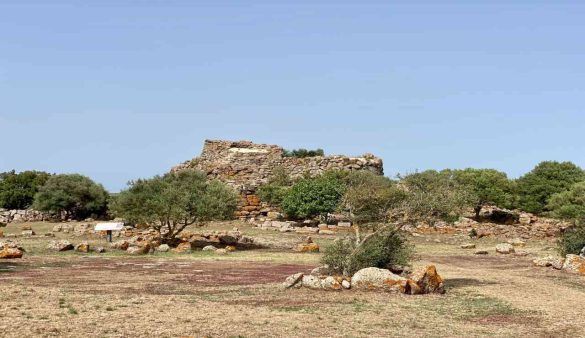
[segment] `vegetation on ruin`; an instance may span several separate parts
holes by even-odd
[[[37,210],[51,212],[59,214],[65,213],[71,218],[79,220],[89,217],[97,218],[105,216],[107,212],[107,204],[109,195],[102,185],[96,183],[89,178],[85,176],[77,174],[60,174],[51,176],[39,190],[34,199],[33,208]]]
[[[188,226],[192,224],[201,225],[212,220],[227,220],[233,218],[236,209],[238,196],[232,188],[217,180],[209,180],[203,172],[192,170],[185,170],[175,173],[169,173],[163,176],[158,176],[148,179],[140,179],[129,183],[129,187],[114,198],[111,205],[113,214],[135,224],[148,224],[160,233],[162,242],[166,243],[170,242]]]
[[[284,149],[283,156],[287,157],[304,158],[311,157],[324,156],[324,150],[322,149],[309,150],[302,148],[298,149],[288,150]]]
[[[280,206],[285,197],[293,182],[285,168],[282,167],[278,167],[274,169],[267,183],[259,187],[257,192],[260,199],[272,205],[276,206]]]
[[[9,209],[28,209],[33,203],[35,195],[46,182],[51,175],[47,173],[38,171],[26,171],[17,173],[13,170],[9,172],[0,173],[0,208]]]

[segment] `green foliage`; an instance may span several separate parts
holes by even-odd
[[[546,207],[552,195],[568,190],[574,184],[581,181],[585,181],[585,172],[581,168],[570,162],[545,161],[537,165],[534,169],[517,180],[518,202],[518,207],[522,210],[538,214],[546,211]]]
[[[164,242],[171,241],[187,226],[196,223],[200,225],[212,220],[225,220],[233,218],[237,205],[237,193],[231,188],[218,180],[208,180],[205,174],[199,171],[191,170],[184,170],[177,173],[169,173],[163,176],[156,176],[150,179],[141,179],[129,183],[129,188],[121,192],[113,201],[111,209],[115,215],[134,223],[148,224],[161,233]]]
[[[332,270],[340,274],[351,275],[361,269],[369,267],[388,268],[393,265],[408,265],[413,253],[413,248],[408,243],[402,234],[394,228],[387,228],[386,230],[374,233],[362,242],[358,244],[354,237],[349,237],[342,240],[337,240],[332,244],[326,248],[322,259],[322,263],[329,265]]]
[[[289,217],[299,219],[325,215],[336,210],[345,191],[345,184],[343,180],[344,172],[327,172],[319,176],[312,178],[304,178],[295,183],[286,193],[282,202],[282,209]]]
[[[274,171],[267,184],[260,186],[258,190],[258,194],[261,200],[270,204],[274,206],[280,206],[283,200],[291,186],[292,182],[288,174],[285,169],[281,167],[276,167]]]
[[[34,171],[26,171],[18,173],[12,171],[10,172],[0,173],[0,208],[11,209],[28,209],[32,204],[34,200],[34,196],[50,177],[50,174],[44,172]]]
[[[473,195],[468,191],[455,179],[454,171],[450,170],[444,170],[439,172],[434,170],[428,170],[423,172],[410,174],[402,177],[400,183],[408,193],[403,209],[406,219],[413,221],[439,219],[450,222],[456,221],[465,211],[468,208],[474,205]]]
[[[65,212],[74,219],[84,219],[91,216],[96,218],[104,216],[107,210],[107,203],[109,195],[102,185],[93,182],[90,178],[77,174],[63,174],[59,175],[51,176],[39,190],[34,199],[33,208],[38,210],[59,213]]]
[[[558,248],[561,255],[564,256],[568,254],[580,254],[580,252],[585,245],[585,225],[578,225],[566,229],[562,234],[558,242]]]
[[[308,150],[306,149],[301,148],[301,149],[288,150],[284,150],[283,156],[288,157],[304,158],[309,157],[324,156],[324,152],[323,149]]]
[[[551,211],[551,215],[558,218],[575,222],[576,223],[582,222],[585,218],[585,182],[581,182],[574,185],[567,191],[565,191],[552,195],[546,208]]]
[[[489,204],[493,204],[500,207],[506,208],[510,207],[513,199],[512,186],[510,181],[505,173],[492,169],[482,169],[467,168],[467,169],[454,171],[454,177],[457,183],[459,183],[464,190],[468,192],[476,214],[476,218],[478,218],[482,207]]]

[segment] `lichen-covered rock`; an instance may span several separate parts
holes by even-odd
[[[310,275],[304,275],[302,278],[302,286],[307,288],[316,289],[321,289],[322,287],[321,279],[318,277]]]
[[[342,286],[339,280],[332,276],[327,276],[327,277],[321,280],[321,286],[323,289],[330,290],[341,290]]]
[[[508,241],[507,243],[510,244],[515,247],[525,247],[526,244],[527,243],[519,238],[515,238],[513,239]]]
[[[138,246],[131,246],[127,248],[126,252],[131,255],[142,255],[147,254],[150,250],[150,245],[146,244],[148,245]]]
[[[215,251],[218,249],[214,246],[212,245],[208,245],[204,247],[203,246],[202,251]]]
[[[188,253],[192,251],[191,243],[187,242],[182,242],[175,248],[172,251],[176,253]]]
[[[50,241],[48,245],[48,249],[61,252],[64,251],[72,250],[75,248],[74,247],[69,241],[65,240],[59,240],[57,241]]]
[[[83,241],[75,246],[75,251],[84,253],[88,253],[90,251],[90,247],[88,243],[89,242]]]
[[[0,251],[0,259],[13,259],[22,258],[23,254],[23,252],[17,248],[14,248],[6,246],[1,250]]]
[[[428,265],[417,270],[410,276],[410,280],[412,280],[419,288],[413,288],[412,284],[409,284],[410,288],[410,293],[414,294],[421,293],[427,294],[428,293],[445,293],[443,279],[438,273],[434,265]]]
[[[294,287],[297,288],[301,287],[301,281],[304,275],[303,273],[298,273],[290,276],[286,278],[282,285],[285,288],[290,288]]]
[[[553,268],[558,270],[562,269],[565,259],[557,257],[550,256],[539,258],[538,258],[532,261],[535,266],[544,267],[553,267]]]
[[[351,279],[351,287],[357,289],[374,290],[378,289],[379,290],[405,292],[406,289],[407,279],[403,277],[394,274],[389,270],[372,267],[368,267],[360,270],[353,275]]]
[[[515,252],[514,246],[512,244],[506,243],[502,243],[497,245],[496,246],[496,252],[502,254],[510,254]]]
[[[113,249],[123,250],[127,250],[130,244],[128,241],[124,240],[119,240],[121,241],[117,241],[110,244]]]
[[[564,263],[562,269],[563,270],[567,272],[576,274],[585,275],[585,258],[581,257],[577,255],[570,254],[568,255],[567,255]]]
[[[295,247],[295,251],[304,253],[309,252],[319,252],[320,248],[318,244],[314,243],[301,243]]]
[[[313,269],[310,274],[316,276],[322,276],[329,275],[331,272],[329,265],[324,265]]]
[[[36,233],[31,229],[27,230],[25,230],[21,232],[21,235],[26,237],[30,237],[36,235]]]

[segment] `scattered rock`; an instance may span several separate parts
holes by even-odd
[[[351,283],[349,281],[345,280],[343,280],[342,283],[341,282],[343,288],[346,289],[350,289],[351,287]]]
[[[415,271],[409,278],[419,287],[413,289],[411,284],[407,284],[410,286],[410,293],[413,294],[421,293],[425,294],[430,293],[441,293],[441,294],[445,292],[444,286],[443,279],[437,272],[435,265],[428,265]],[[409,290],[405,290],[408,292]]]
[[[304,275],[302,278],[301,283],[302,281],[302,286],[305,287],[313,289],[320,289],[322,288],[321,279],[318,277],[310,275]]]
[[[312,270],[310,274],[316,276],[324,276],[330,274],[331,270],[328,265],[323,265]]]
[[[510,254],[515,252],[514,246],[512,244],[506,243],[502,243],[497,245],[496,246],[496,252],[502,254]]]
[[[106,251],[105,248],[100,246],[101,247],[95,247],[93,250],[94,252],[99,253],[104,253]]]
[[[476,247],[476,245],[472,243],[465,243],[467,244],[462,244],[460,247],[463,249],[475,249]]]
[[[88,243],[89,242],[83,241],[75,246],[75,251],[84,253],[88,253],[90,251],[90,247]]]
[[[65,240],[61,240],[57,241],[53,241],[49,242],[48,247],[48,249],[61,252],[64,251],[72,250],[75,248],[74,247],[69,241]]]
[[[52,231],[54,232],[58,232],[62,231],[62,226],[59,224],[54,226],[53,227]]]
[[[352,276],[351,281],[352,288],[370,290],[375,289],[379,289],[387,291],[393,291],[404,292],[406,288],[407,279],[397,275],[393,274],[390,270],[371,267],[369,268],[361,269]]]
[[[473,253],[476,255],[487,255],[489,254],[488,251],[484,250],[478,250]]]
[[[561,258],[550,256],[546,256],[548,257],[538,258],[532,261],[535,266],[544,267],[553,267],[553,268],[558,270],[562,269],[565,260]]]
[[[219,249],[215,250],[215,253],[219,255],[224,255],[228,254],[228,251],[225,249]]]
[[[23,251],[19,250],[18,248],[14,248],[6,246],[0,251],[0,259],[11,259],[22,258],[23,254]]]
[[[510,244],[515,247],[525,247],[526,243],[519,238],[515,238],[515,239],[510,240],[506,243]]]
[[[236,251],[236,247],[231,245],[229,245],[225,247],[225,249],[226,251],[231,252]]]
[[[529,252],[522,250],[520,251],[516,251],[514,254],[515,256],[524,257],[529,255]]]
[[[337,226],[339,227],[350,228],[351,226],[351,222],[338,222]]]
[[[182,242],[175,248],[172,251],[176,253],[187,253],[191,252],[192,248],[191,247],[191,243],[187,242]]]
[[[322,280],[321,281],[321,286],[323,289],[330,290],[339,290],[343,289],[341,284],[336,278],[332,276],[329,276]]]
[[[126,250],[128,249],[130,244],[128,241],[124,240],[119,240],[121,241],[117,241],[110,244],[113,249]]]
[[[27,237],[33,236],[37,234],[32,230],[25,230],[21,232],[21,235]]]
[[[319,228],[317,227],[308,227],[304,226],[306,227],[300,227],[295,229],[295,232],[301,234],[315,234],[319,233]]]
[[[303,277],[303,273],[296,273],[298,274],[294,274],[286,278],[285,282],[282,284],[284,288],[288,288],[297,287],[295,288],[301,287],[301,283],[300,283]]]
[[[300,243],[295,249],[295,251],[304,253],[307,252],[319,252],[320,248],[318,247],[320,246],[315,243],[308,243],[310,244],[304,243]]]
[[[131,255],[142,255],[147,254],[150,250],[150,245],[146,244],[148,245],[138,246],[132,246],[127,248],[126,252]]]
[[[212,245],[208,245],[204,247],[203,246],[202,251],[215,251],[218,249],[214,246]]]
[[[156,251],[161,252],[167,252],[171,249],[170,248],[168,244],[163,244],[159,245],[156,249]]]
[[[32,228],[31,225],[27,224],[23,224],[22,226],[21,224],[21,230],[25,231],[29,231],[33,229]]]
[[[570,273],[585,275],[585,258],[581,257],[577,255],[576,255],[571,254],[567,255],[564,263],[562,269],[563,270]]]

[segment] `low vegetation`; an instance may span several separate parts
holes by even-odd
[[[290,150],[284,150],[283,156],[288,157],[304,158],[311,157],[324,156],[324,150],[322,149],[309,150],[302,148],[298,149]]]

